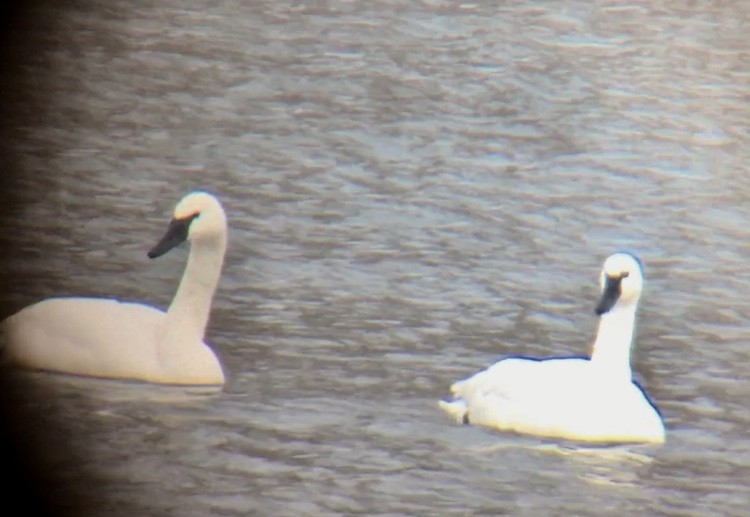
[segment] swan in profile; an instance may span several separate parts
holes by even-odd
[[[645,392],[632,378],[630,355],[638,304],[644,282],[641,261],[629,253],[615,253],[606,259],[600,277],[601,297],[594,312],[600,317],[597,334],[590,357],[565,357],[533,358],[517,356],[503,359],[486,369],[451,386],[452,400],[439,402],[440,407],[457,422],[525,434],[581,442],[614,443],[664,443],[665,431],[660,414]]]
[[[5,340],[4,360],[19,367],[97,377],[139,380],[154,383],[189,385],[223,385],[225,378],[221,365],[214,352],[203,340],[209,316],[212,299],[221,272],[227,241],[227,225],[225,213],[219,201],[208,193],[197,191],[186,195],[175,207],[172,220],[164,236],[148,253],[149,258],[159,257],[187,239],[190,243],[190,251],[185,270],[176,293],[166,313],[150,306],[107,299],[75,297],[47,299],[25,308],[1,322]]]

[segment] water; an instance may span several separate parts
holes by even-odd
[[[6,170],[20,170],[1,240],[10,247],[4,316],[45,296],[67,294],[110,296],[167,306],[187,256],[184,248],[152,262],[144,254],[163,233],[173,205],[187,190],[206,187],[220,196],[230,217],[230,246],[207,335],[226,367],[228,382],[223,390],[185,389],[37,374],[21,375],[18,404],[24,414],[47,424],[58,442],[46,464],[61,493],[88,482],[92,487],[71,509],[109,515],[625,515],[744,515],[750,502],[746,365],[750,335],[748,244],[750,47],[746,36],[750,9],[742,2],[405,2],[165,2],[83,0],[71,8],[30,7],[9,58],[18,75],[3,104],[2,159]],[[604,257],[620,248],[635,250],[646,263],[647,287],[640,313],[634,368],[667,419],[666,446],[588,448],[452,425],[435,407],[451,382],[480,370],[507,352],[541,355],[587,352],[595,327],[596,277]]]

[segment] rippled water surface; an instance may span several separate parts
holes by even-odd
[[[96,492],[78,507],[107,515],[637,515],[744,515],[750,503],[748,344],[750,340],[750,205],[750,6],[740,1],[655,2],[579,1],[550,2],[332,1],[328,2],[78,1],[67,7],[35,7],[22,21],[9,54],[17,77],[3,102],[3,166],[20,172],[1,240],[12,248],[2,317],[45,296],[65,294],[109,296],[167,306],[179,279],[186,249],[149,262],[144,253],[162,235],[175,202],[188,190],[205,187],[221,197],[231,221],[229,250],[207,337],[224,362],[229,381],[223,390],[185,389],[37,374],[23,375],[19,403],[27,413],[47,415],[63,448],[79,451],[77,459],[49,462],[63,492],[86,474],[96,480]],[[595,329],[596,275],[605,256],[620,248],[635,250],[646,263],[647,287],[640,313],[634,369],[665,415],[669,434],[664,447],[583,447],[453,425],[436,408],[451,383],[508,353],[536,355],[586,353]]]

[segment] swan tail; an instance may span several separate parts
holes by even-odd
[[[439,407],[447,414],[459,424],[469,424],[468,415],[468,408],[466,402],[460,398],[452,401],[439,400]]]

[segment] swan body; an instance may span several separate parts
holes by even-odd
[[[206,192],[193,192],[184,197],[175,207],[173,219],[164,237],[148,254],[150,258],[156,258],[186,240],[190,242],[190,251],[186,267],[178,289],[166,313],[143,304],[117,302],[113,299],[75,297],[47,299],[25,308],[1,322],[4,339],[3,361],[25,368],[53,371],[86,376],[138,380],[154,383],[192,385],[223,385],[225,378],[221,364],[214,352],[203,340],[213,295],[219,279],[226,247],[227,224],[224,210],[216,198]]]
[[[597,334],[590,357],[552,357],[548,358],[508,357],[469,378],[456,382],[451,386],[452,400],[439,402],[440,407],[459,423],[465,423],[524,434],[582,442],[613,443],[664,443],[665,431],[660,414],[645,392],[632,378],[630,357],[637,307],[643,285],[642,263],[629,253],[616,253],[606,259],[600,278],[601,297],[595,311],[600,317]]]

